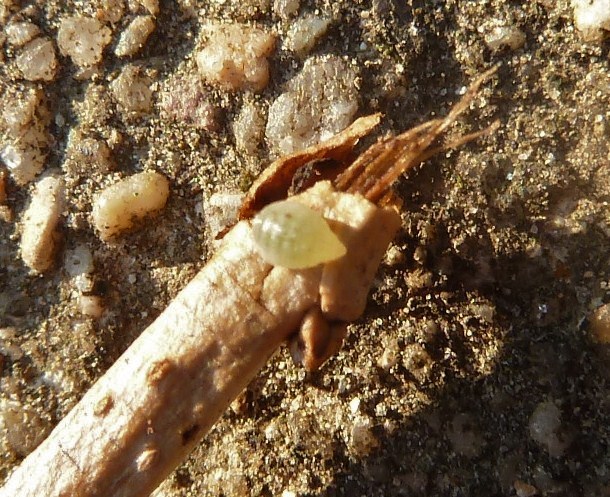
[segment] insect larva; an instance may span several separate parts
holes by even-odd
[[[346,248],[330,228],[328,224],[321,214],[298,202],[289,200],[272,203],[263,208],[252,220],[252,226],[253,236],[260,255],[267,263],[292,269],[303,269],[313,267],[319,264],[337,259],[346,253]]]

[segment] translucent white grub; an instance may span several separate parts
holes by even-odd
[[[119,40],[115,49],[115,54],[119,57],[126,57],[135,55],[140,51],[145,44],[148,38],[155,28],[155,22],[153,16],[147,15],[135,17],[123,31],[120,35]]]
[[[53,176],[48,176],[40,179],[34,190],[30,204],[23,216],[23,230],[21,238],[21,256],[25,264],[37,273],[41,273],[49,269],[53,263],[55,257],[56,247],[58,240],[58,233],[56,229],[60,219],[64,204],[64,189],[63,182],[60,178]]]
[[[25,46],[16,59],[16,65],[22,74],[24,79],[31,81],[52,81],[55,77],[58,64],[53,43],[49,38],[36,38]]]
[[[330,138],[348,126],[353,120],[358,108],[357,94],[355,86],[356,74],[352,67],[340,58],[332,56],[312,57],[306,61],[301,72],[288,83],[286,92],[280,95],[270,106],[266,129],[266,138],[272,150],[278,155],[287,155]]]
[[[260,256],[267,262],[271,264],[292,269],[301,269],[313,267],[319,264],[335,260],[346,254],[346,248],[320,213],[305,205],[293,200],[286,200],[271,203],[260,210],[252,220],[252,233]]]
[[[97,64],[102,60],[103,50],[111,41],[111,30],[96,19],[83,16],[73,16],[62,19],[58,32],[58,45],[62,54],[70,57],[76,66],[89,66]]]
[[[40,31],[38,26],[28,21],[21,22],[13,22],[7,25],[5,29],[5,33],[7,37],[7,41],[14,47],[19,47],[24,45],[39,35]]]
[[[574,10],[574,23],[584,41],[593,42],[598,42],[610,35],[610,0],[572,0],[572,6]]]
[[[127,230],[133,227],[135,221],[151,215],[163,209],[169,196],[169,181],[162,175],[155,172],[142,172],[121,180],[114,184],[105,188],[97,197],[94,202],[92,214],[92,221],[102,240],[109,240]]]
[[[318,41],[326,32],[331,22],[331,19],[312,15],[308,15],[297,20],[292,23],[284,40],[283,47],[288,50],[294,52],[301,57],[307,55],[312,49]]]
[[[196,59],[200,75],[206,82],[232,91],[241,90],[247,90],[260,91],[267,86],[269,79],[269,65],[267,58],[275,48],[275,36],[271,33],[262,29],[235,23],[214,24],[207,27],[208,38],[205,48],[198,53]]]
[[[138,115],[149,112],[152,108],[152,91],[150,87],[152,80],[144,73],[141,68],[135,65],[126,65],[117,78],[111,83],[110,87],[113,95],[124,111]]]

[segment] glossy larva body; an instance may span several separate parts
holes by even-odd
[[[292,269],[304,269],[337,259],[346,253],[346,248],[332,231],[324,218],[321,214],[306,206],[293,200],[286,200],[272,203],[263,208],[252,220],[252,232],[259,254],[267,263]]]

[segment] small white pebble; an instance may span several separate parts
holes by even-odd
[[[125,12],[125,7],[124,0],[100,0],[100,4],[98,9],[96,12],[96,16],[100,21],[112,24],[113,25],[118,23],[122,19]]]
[[[155,22],[153,17],[149,15],[135,17],[120,35],[119,40],[115,49],[115,55],[122,57],[133,56],[139,52],[146,42],[148,38],[155,28]]]
[[[57,66],[57,61],[54,47],[52,41],[46,38],[37,38],[27,44],[19,55],[16,60],[16,64],[25,79],[29,81],[52,81],[55,77]]]
[[[514,26],[496,26],[487,33],[484,38],[487,45],[492,51],[496,51],[506,47],[510,48],[512,50],[516,50],[520,48],[525,44],[526,38],[525,34],[521,30]]]
[[[395,245],[392,245],[386,252],[384,259],[385,263],[390,266],[396,266],[404,263],[405,259],[404,253]]]
[[[249,154],[255,154],[260,145],[264,135],[265,123],[265,117],[260,108],[254,102],[246,102],[242,107],[236,119],[233,124],[233,130],[237,148]]]
[[[81,313],[86,316],[93,318],[97,318],[101,317],[104,311],[103,299],[99,296],[93,295],[80,295],[78,299],[78,306]]]
[[[156,16],[159,12],[159,0],[136,0],[136,4],[137,3],[147,10],[149,14]]]
[[[547,401],[539,403],[529,419],[529,430],[531,438],[544,447],[551,457],[560,457],[564,452],[566,445],[559,438],[557,432],[561,426],[561,413],[558,407],[551,401]]]
[[[10,23],[5,29],[5,33],[7,37],[7,41],[12,45],[16,47],[22,46],[32,40],[41,33],[37,25],[27,21],[23,22],[18,22]]]
[[[83,274],[87,274],[93,272],[93,256],[89,248],[85,244],[80,244],[70,250],[67,250],[64,259],[64,268],[70,277],[75,277]]]
[[[584,41],[593,42],[599,42],[609,35],[610,31],[610,0],[572,0],[572,6],[574,9],[574,22]]]
[[[356,414],[358,412],[360,405],[361,402],[359,398],[356,397],[351,400],[349,404],[350,410],[350,411],[352,414]]]
[[[33,180],[42,169],[44,164],[44,155],[40,149],[25,142],[20,144],[6,144],[0,151],[0,158],[7,167],[13,178],[18,184],[23,185]]]
[[[610,344],[610,304],[604,304],[596,309],[590,317],[590,331],[595,342],[605,345]]]
[[[21,256],[26,265],[36,272],[40,273],[49,269],[54,261],[57,238],[56,228],[60,218],[64,202],[64,193],[63,182],[60,178],[53,176],[48,176],[40,179],[36,186],[29,206],[23,216],[23,232],[21,238]]]
[[[350,432],[349,443],[349,447],[356,455],[360,457],[368,455],[370,452],[378,446],[378,441],[372,431],[372,424],[368,418],[359,418],[353,422]]]
[[[347,127],[353,120],[358,108],[357,92],[355,91],[356,75],[353,69],[339,57],[331,55],[320,57],[312,57],[307,59],[300,73],[288,83],[286,92],[280,95],[270,106],[265,134],[271,149],[278,155],[287,155],[324,141]]]
[[[21,457],[25,457],[30,453],[45,439],[51,428],[50,424],[39,416],[34,410],[17,401],[11,400],[0,399],[0,433],[3,433],[11,450]]]
[[[272,33],[265,30],[235,23],[210,25],[208,29],[209,37],[205,48],[198,53],[196,59],[199,72],[202,78],[209,83],[230,90],[247,90],[260,91],[267,86],[269,79],[269,65],[267,59],[275,47],[275,37]]]
[[[10,174],[17,184],[23,185],[33,180],[43,168],[46,156],[45,150],[48,145],[49,137],[46,129],[47,123],[46,118],[48,111],[43,101],[43,91],[31,88],[13,96],[5,96],[2,118],[6,134],[5,140],[0,139],[0,158],[8,168]]]
[[[34,89],[30,89],[6,100],[2,115],[3,123],[6,127],[12,137],[17,138],[21,136],[28,126],[29,126],[36,120],[36,116],[42,104],[43,97],[43,93]]]
[[[164,83],[164,88],[161,93],[160,106],[163,116],[171,119],[179,124],[204,130],[211,131],[218,128],[218,112],[215,106],[210,102],[209,91],[205,87],[198,74],[188,74],[188,75],[169,78]]]
[[[94,286],[94,282],[91,274],[87,273],[83,273],[74,277],[72,280],[74,287],[77,290],[81,293],[89,293],[93,291]]]
[[[113,95],[117,101],[125,111],[138,115],[149,112],[152,108],[152,92],[150,88],[151,82],[150,78],[144,74],[139,66],[133,65],[126,65],[119,75],[110,85]]]
[[[280,435],[280,431],[278,428],[277,422],[276,421],[272,421],[265,427],[264,431],[264,435],[266,440],[268,441],[272,441],[276,439]]]
[[[538,494],[538,489],[534,486],[520,480],[516,480],[513,484],[517,497],[532,497]]]
[[[70,57],[75,64],[79,66],[89,66],[97,64],[101,61],[104,48],[111,42],[111,30],[96,19],[82,16],[73,16],[62,19],[58,32],[58,45],[62,54]]]
[[[286,20],[295,15],[298,11],[300,7],[300,0],[274,0],[273,5],[273,13],[278,17],[284,20]]]
[[[93,223],[99,234],[101,239],[106,241],[131,228],[134,221],[143,218],[160,210],[165,206],[169,195],[169,182],[164,176],[155,172],[142,172],[122,180],[104,189],[97,197],[94,202],[92,214]]]
[[[308,15],[299,19],[292,23],[284,40],[283,47],[288,50],[294,52],[301,57],[305,56],[310,52],[317,42],[326,32],[331,22],[329,18],[324,18],[313,15]]]

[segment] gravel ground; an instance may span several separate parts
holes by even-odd
[[[318,372],[309,375],[293,366],[286,351],[280,351],[187,461],[158,490],[157,496],[319,495],[416,496],[610,496],[610,357],[607,333],[594,336],[589,325],[591,312],[610,300],[609,242],[610,150],[610,43],[575,29],[573,10],[567,0],[393,1],[183,0],[156,2],[111,0],[61,2],[4,0],[0,5],[0,90],[4,144],[23,131],[34,133],[24,142],[48,153],[43,167],[65,181],[66,197],[56,235],[53,265],[37,274],[21,258],[21,233],[28,230],[25,213],[36,184],[12,174],[0,177],[0,452],[0,482],[19,463],[198,270],[210,253],[202,207],[212,194],[242,192],[278,151],[277,99],[306,116],[310,103],[337,120],[308,116],[316,141],[346,116],[383,112],[382,132],[398,132],[447,111],[474,77],[498,62],[501,67],[455,130],[467,133],[500,118],[503,126],[490,138],[432,159],[401,181],[397,189],[404,202],[403,227],[379,272],[366,315],[351,327],[344,349]],[[101,241],[89,219],[95,195],[106,186],[139,171],[157,171],[170,180],[169,202],[156,218],[110,242]],[[277,36],[268,58],[268,76],[243,81],[232,73],[231,86],[197,76],[197,59],[213,21],[246,23]],[[100,63],[81,63],[57,38],[62,22],[75,15],[99,19]],[[4,111],[36,88],[42,100],[20,129],[11,131]],[[318,61],[346,69],[321,72],[337,83],[332,91],[293,80],[305,65]],[[23,43],[7,27],[23,20],[38,26],[38,34]],[[29,48],[44,58],[46,69],[32,72],[21,54]],[[290,29],[298,20],[318,18],[304,39]],[[276,125],[264,129],[270,108]],[[18,31],[27,39],[32,27]]]

